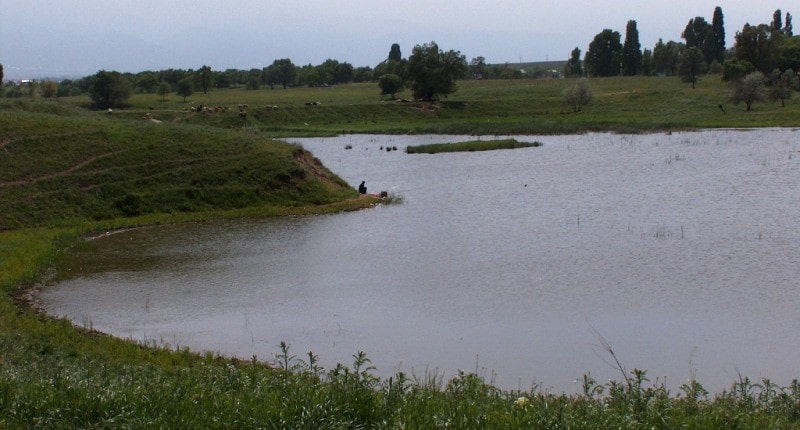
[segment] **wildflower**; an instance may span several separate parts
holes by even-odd
[[[514,405],[517,406],[523,407],[525,406],[529,403],[529,399],[528,398],[523,396],[518,398],[514,401]]]

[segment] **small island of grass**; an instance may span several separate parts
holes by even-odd
[[[419,153],[424,153],[431,154],[447,152],[465,152],[482,151],[502,149],[513,149],[517,148],[538,147],[542,145],[542,142],[520,142],[515,139],[499,139],[495,140],[476,140],[463,142],[430,144],[409,146],[405,149],[408,154]]]

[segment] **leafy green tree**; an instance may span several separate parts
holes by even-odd
[[[661,75],[666,75],[668,70],[667,61],[667,49],[666,45],[663,41],[660,37],[653,49],[653,68],[655,73]]]
[[[135,87],[140,91],[144,93],[152,93],[157,87],[159,83],[157,78],[154,73],[148,72],[144,72],[136,76],[136,82]]]
[[[395,94],[402,91],[404,87],[403,81],[401,77],[393,74],[387,74],[380,77],[378,84],[381,89],[381,96],[386,95],[390,95],[392,99],[395,99]]]
[[[723,63],[722,72],[722,82],[729,82],[735,84],[749,74],[755,71],[753,64],[746,60],[739,60],[738,58],[734,58]]]
[[[396,60],[390,59],[382,62],[378,64],[375,68],[373,72],[373,76],[377,78],[386,74],[394,74],[403,77],[405,81],[405,79],[408,60]]]
[[[89,94],[94,106],[98,108],[106,108],[119,107],[123,105],[131,95],[131,85],[127,78],[118,72],[101,70],[91,78],[91,87],[89,90]]]
[[[705,18],[699,16],[690,20],[682,34],[687,48],[698,47],[704,55],[704,59],[707,65],[714,60],[719,54],[719,48],[715,41],[715,35],[713,26],[706,21]]]
[[[584,60],[584,64],[587,74],[598,77],[616,76],[620,74],[621,58],[622,45],[620,41],[621,37],[620,33],[609,29],[605,29],[600,33],[598,33],[590,44]]]
[[[753,103],[764,100],[765,96],[765,77],[763,73],[757,71],[747,75],[739,81],[735,83],[728,99],[735,104],[744,103],[746,107],[746,111],[750,111]]]
[[[396,43],[395,43],[391,45],[391,46],[388,58],[389,61],[400,61],[402,60],[402,56],[401,52],[400,45]]]
[[[637,22],[634,20],[629,20],[626,27],[626,34],[624,43],[622,49],[622,74],[625,76],[632,76],[640,74],[642,58],[641,45],[639,41],[639,33],[637,27]]]
[[[225,78],[218,78],[217,83],[218,88],[228,88],[240,85],[239,78],[240,71],[237,69],[227,69],[221,73]]]
[[[230,88],[232,85],[231,76],[227,72],[219,71],[214,73],[213,81],[215,82],[215,87],[221,89]]]
[[[641,70],[642,75],[647,76],[652,75],[654,70],[653,55],[650,49],[645,48],[642,53]]]
[[[297,68],[290,59],[287,58],[281,59],[274,60],[272,64],[268,68],[268,82],[271,88],[273,88],[274,84],[281,84],[285,90],[290,85],[294,83],[297,73]]]
[[[51,80],[47,80],[42,82],[39,88],[42,96],[43,97],[48,99],[57,97],[58,91],[58,85],[55,81]]]
[[[298,68],[296,75],[296,80],[298,84],[311,87],[316,86],[320,80],[320,72],[319,68],[309,64]]]
[[[446,95],[456,91],[456,80],[465,76],[468,70],[465,56],[457,51],[441,51],[435,41],[427,44],[415,46],[408,60],[407,74],[411,89],[415,98],[427,100],[437,99],[440,95]]]
[[[38,87],[38,83],[34,80],[32,81],[26,85],[27,93],[27,97],[32,98],[33,98],[35,94]]]
[[[694,89],[699,76],[706,71],[707,67],[703,53],[701,49],[695,46],[685,49],[681,54],[678,67],[679,74],[683,82],[688,82],[692,84],[692,88]]]
[[[788,69],[783,72],[776,68],[770,75],[770,85],[768,91],[768,95],[771,100],[780,100],[782,104],[782,107],[785,107],[785,100],[790,99],[795,85],[796,79],[795,73],[792,69]]]
[[[0,64],[0,85],[4,84],[3,83],[3,76],[4,78],[3,70],[3,66],[4,65]]]
[[[199,86],[202,90],[205,95],[208,91],[213,85],[213,73],[210,67],[204,64],[197,73],[197,82]]]
[[[583,76],[583,67],[581,59],[580,60],[581,50],[577,47],[572,50],[570,57],[565,66],[564,73],[565,77],[579,77]]]
[[[336,60],[328,59],[321,64],[317,66],[311,66],[316,68],[318,80],[312,83],[314,85],[326,85],[335,83],[334,72],[340,63]]]
[[[681,54],[685,51],[686,47],[684,43],[672,41],[668,41],[666,45],[668,54],[667,59],[668,60],[667,64],[669,69],[670,75],[675,75],[678,73],[677,70],[678,65]]]
[[[722,64],[725,59],[725,53],[726,49],[725,44],[725,39],[724,18],[721,7],[717,6],[714,11],[711,27],[710,35],[705,44],[712,60],[717,60],[718,63]]]
[[[373,69],[368,66],[362,66],[355,68],[353,80],[355,82],[367,82],[372,81],[373,77]]]
[[[263,73],[263,69],[252,68],[244,72],[244,74],[242,78],[243,79],[242,84],[246,84],[251,80],[255,78],[256,80],[260,82],[261,77]]]
[[[471,76],[475,79],[481,79],[485,77],[486,72],[486,68],[485,57],[479,56],[472,59],[469,64],[469,69]]]
[[[682,38],[684,39],[687,48],[696,47],[700,48],[702,51],[708,36],[708,34],[711,30],[711,25],[702,17],[698,16],[690,20],[686,26],[682,34]]]
[[[165,82],[161,82],[158,87],[158,88],[157,92],[159,96],[161,96],[162,101],[166,101],[166,96],[171,92],[171,88],[169,84]]]
[[[342,62],[335,67],[333,71],[333,79],[335,83],[339,84],[352,82],[354,79],[354,68],[351,64],[346,62]]]
[[[755,66],[756,70],[760,71],[765,74],[771,73],[778,65],[780,60],[780,50],[785,40],[784,35],[777,31],[773,31],[770,25],[762,24],[755,26],[745,24],[741,32],[736,33],[735,57],[744,61],[748,61]]]
[[[578,112],[592,100],[592,93],[588,86],[587,78],[580,78],[572,86],[565,89],[562,94],[566,102],[571,108],[573,112]]]
[[[779,50],[779,62],[778,66],[782,70],[790,69],[795,70],[800,70],[800,37],[787,37]]]
[[[190,77],[186,77],[178,82],[176,94],[183,97],[183,101],[185,102],[187,97],[191,96],[193,93],[193,79]]]
[[[57,93],[56,97],[65,97],[70,96],[73,89],[78,90],[74,86],[73,80],[68,79],[63,79],[58,85]]]

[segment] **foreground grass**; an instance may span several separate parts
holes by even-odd
[[[431,154],[453,152],[470,152],[481,151],[535,147],[541,146],[541,142],[519,142],[515,139],[503,139],[501,140],[478,140],[462,142],[418,145],[414,145],[406,147],[406,152],[410,154],[419,153],[424,153]]]
[[[795,382],[786,387],[742,378],[724,392],[710,395],[694,380],[675,392],[648,381],[643,371],[621,376],[620,381],[599,384],[585,375],[582,395],[549,394],[533,388],[522,392],[499,391],[474,374],[460,374],[447,382],[436,377],[418,380],[399,374],[385,380],[373,376],[367,355],[355,352],[353,361],[329,370],[318,368],[314,354],[295,356],[287,345],[276,351],[274,364],[147,347],[73,326],[69,321],[51,319],[28,306],[24,292],[49,276],[50,269],[86,235],[96,231],[151,224],[253,216],[292,215],[333,212],[368,206],[375,201],[354,198],[355,192],[297,148],[268,140],[264,120],[249,118],[231,129],[237,118],[191,115],[177,109],[170,124],[145,122],[135,110],[111,115],[85,112],[61,103],[4,102],[0,104],[0,184],[0,428],[302,428],[325,429],[360,428],[571,428],[584,429],[629,428],[800,428],[800,386]],[[427,127],[416,115],[427,115],[432,126],[468,127],[467,117],[455,118],[457,109],[467,110],[467,103],[455,101],[440,106],[441,117],[393,103],[387,112],[406,109],[397,130]],[[299,127],[323,112],[297,109],[298,118],[273,127],[294,132],[324,133],[343,125],[341,112],[331,113],[331,125]],[[493,89],[483,86],[474,103],[496,108],[506,89],[499,85]],[[508,106],[509,119],[524,106]],[[383,127],[394,120],[373,116]],[[472,114],[491,116],[498,113],[483,110]]]

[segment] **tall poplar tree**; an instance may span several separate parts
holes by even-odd
[[[773,20],[771,24],[771,26],[772,30],[777,32],[781,30],[783,25],[782,13],[780,9],[778,9],[774,11],[773,16]]]
[[[622,50],[622,74],[625,76],[631,76],[639,74],[641,68],[642,58],[641,45],[639,41],[639,36],[636,20],[629,20],[626,27],[626,35]]]
[[[793,36],[792,20],[792,16],[788,11],[785,15],[785,24],[783,29],[783,33],[787,36],[789,37]]]
[[[202,90],[205,95],[213,84],[213,74],[211,69],[208,65],[203,65],[197,73],[197,82]]]
[[[726,49],[725,44],[725,38],[724,19],[721,7],[719,6],[715,8],[712,20],[710,38],[706,42],[712,61],[716,60],[721,64],[724,62]]]
[[[583,68],[582,63],[580,58],[581,50],[577,47],[572,50],[570,58],[567,63],[565,67],[565,77],[579,77],[583,75]]]
[[[396,43],[395,43],[391,45],[389,54],[388,56],[388,60],[393,61],[401,61],[402,59],[400,45]]]

